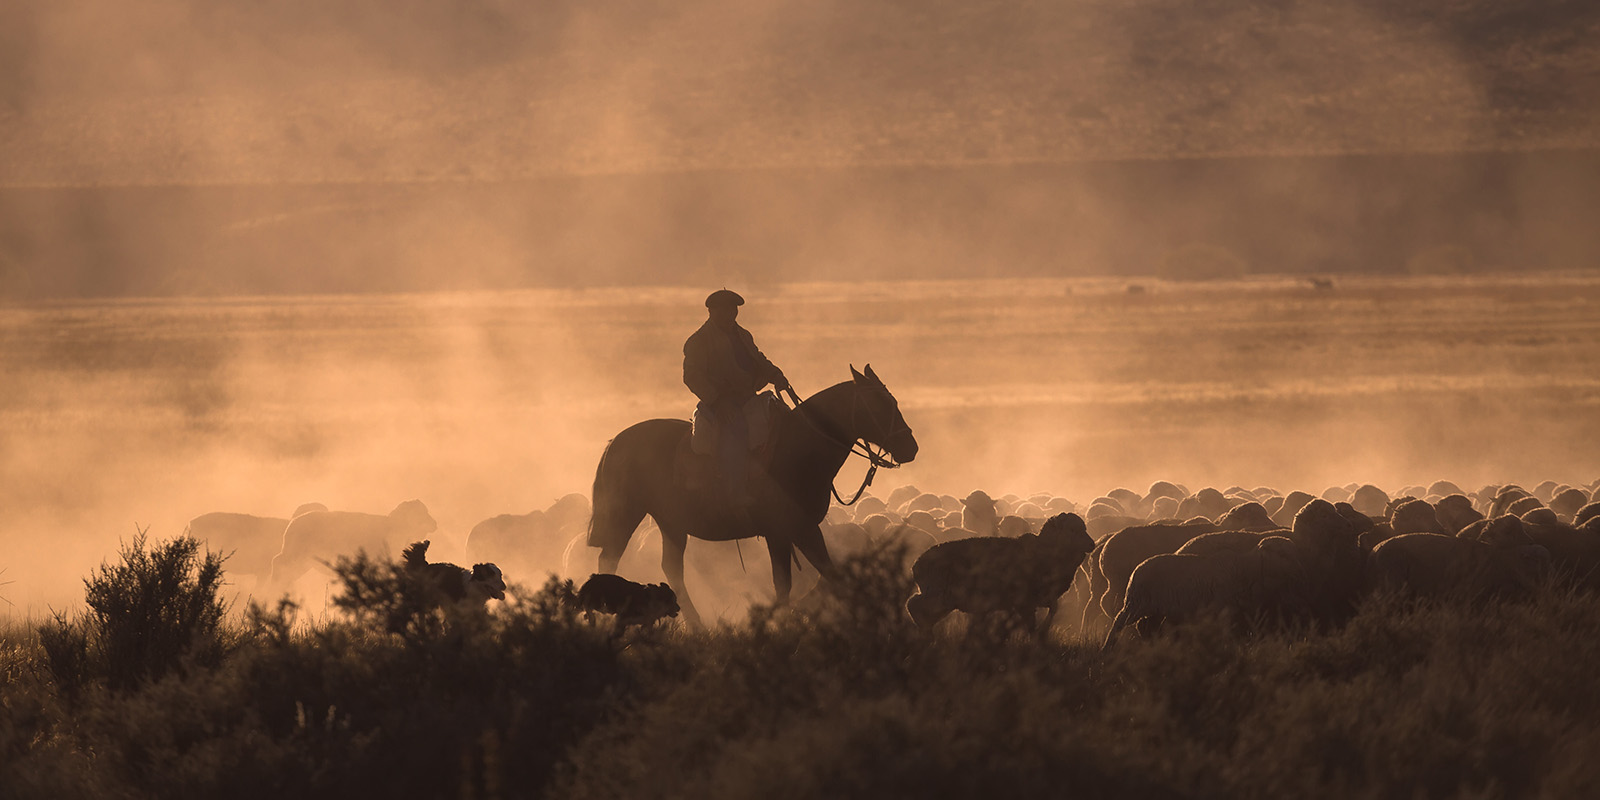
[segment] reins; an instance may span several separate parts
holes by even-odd
[[[850,500],[844,500],[830,480],[830,490],[835,500],[843,506],[851,506],[858,502],[866,490],[872,483],[879,468],[892,469],[902,466],[887,455],[887,451],[877,452],[872,444],[861,437],[847,442],[822,429],[806,412],[800,411],[801,401],[791,385],[784,390],[794,404],[793,410],[817,433],[827,440],[838,446],[846,448],[850,454],[862,456],[868,460],[869,468],[862,483]],[[851,417],[853,421],[860,402],[858,397],[852,397]],[[890,436],[900,432],[897,428]]]

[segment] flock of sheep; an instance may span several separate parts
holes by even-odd
[[[1333,486],[1318,496],[1265,488],[1191,491],[1163,480],[1142,494],[1120,488],[1083,506],[1052,495],[992,497],[978,490],[961,499],[904,486],[881,498],[866,495],[855,506],[831,508],[822,530],[835,559],[890,541],[904,547],[918,592],[905,605],[913,622],[930,628],[958,609],[981,620],[1010,619],[1037,626],[1037,609],[1046,609],[1041,632],[1064,610],[1084,634],[1113,643],[1124,631],[1221,611],[1241,617],[1333,621],[1351,614],[1363,593],[1381,589],[1427,596],[1475,597],[1523,593],[1554,572],[1585,587],[1600,581],[1600,480],[1588,485],[1488,486],[1469,492],[1447,481],[1403,488],[1393,496],[1372,485]],[[384,515],[331,511],[317,504],[302,506],[288,520],[218,512],[197,517],[190,523],[190,534],[231,555],[232,573],[252,575],[267,593],[284,591],[319,562],[361,549],[389,554],[438,530],[422,502],[410,500]],[[574,493],[529,514],[495,516],[476,525],[465,540],[466,556],[481,561],[472,569],[433,564],[466,582],[489,569],[503,591],[498,564],[528,584],[551,571],[586,576],[593,556],[583,542],[590,511],[587,499]],[[648,600],[667,588],[607,586],[608,599],[586,604],[600,611],[624,602],[631,591]],[[648,601],[664,609],[674,604],[664,597]]]

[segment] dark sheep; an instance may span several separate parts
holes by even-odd
[[[1589,503],[1591,498],[1585,490],[1569,487],[1552,498],[1548,505],[1553,511],[1565,521],[1571,521],[1580,510]]]
[[[1263,506],[1259,502],[1251,501],[1236,506],[1224,513],[1217,521],[1218,527],[1223,530],[1244,531],[1267,531],[1280,529],[1283,527],[1274,522]]]
[[[1516,516],[1520,516],[1532,510],[1545,507],[1544,505],[1537,497],[1527,496],[1519,499],[1504,507],[1501,515],[1506,514],[1510,514]]]
[[[1446,496],[1458,494],[1465,495],[1465,492],[1457,485],[1449,481],[1441,480],[1430,484],[1426,491],[1427,494],[1433,495]]]
[[[1379,518],[1384,517],[1390,502],[1390,497],[1382,490],[1370,484],[1359,486],[1349,501],[1351,506],[1361,513],[1370,517]]]
[[[1280,507],[1272,513],[1271,517],[1275,523],[1281,527],[1289,527],[1297,513],[1308,503],[1317,498],[1307,493],[1302,491],[1291,491],[1284,499]]]
[[[1286,537],[1268,537],[1245,549],[1228,548],[1202,554],[1161,554],[1142,562],[1130,578],[1125,601],[1115,616],[1103,646],[1108,649],[1127,626],[1186,620],[1205,613],[1234,612],[1248,618],[1271,613],[1294,613],[1306,605],[1301,595],[1309,574],[1298,547]]]
[[[1037,608],[1049,608],[1042,630],[1048,630],[1057,599],[1068,590],[1084,557],[1096,545],[1088,535],[1083,520],[1075,514],[1059,514],[1047,520],[1038,534],[1026,534],[1017,538],[978,537],[942,543],[922,554],[911,568],[918,590],[906,603],[907,612],[918,626],[928,630],[955,610],[981,616],[998,614],[1031,619]]]
[[[1547,549],[1534,543],[1523,534],[1521,544],[1510,542],[1500,544],[1435,534],[1418,533],[1398,536],[1382,543],[1371,555],[1371,579],[1375,587],[1418,597],[1457,597],[1471,599],[1526,594],[1551,566],[1551,555]]]
[[[1472,501],[1464,495],[1458,493],[1444,497],[1435,505],[1435,516],[1444,533],[1455,536],[1463,529],[1475,522],[1482,520],[1484,516],[1473,508]]]
[[[1196,536],[1217,531],[1217,526],[1209,521],[1190,524],[1155,524],[1128,527],[1110,535],[1100,545],[1096,571],[1101,580],[1091,584],[1090,608],[1099,608],[1106,618],[1110,618],[1122,607],[1127,581],[1139,564],[1156,555],[1173,553]],[[1086,607],[1085,624],[1089,621],[1090,611]]]
[[[1394,510],[1389,519],[1389,525],[1396,534],[1419,533],[1430,533],[1445,534],[1454,532],[1447,532],[1437,519],[1437,509],[1425,501],[1413,499],[1400,504]]]
[[[1580,527],[1585,525],[1590,519],[1600,518],[1600,502],[1592,502],[1579,509],[1574,518],[1573,524]]]

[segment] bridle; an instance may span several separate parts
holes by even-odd
[[[830,489],[836,501],[846,507],[854,505],[872,483],[879,468],[890,469],[900,468],[901,464],[893,460],[886,448],[875,445],[860,436],[848,442],[824,429],[805,412],[801,411],[801,401],[792,386],[785,389],[794,406],[793,410],[820,436],[839,447],[847,449],[849,455],[858,455],[868,460],[869,468],[862,483],[850,500],[844,500],[830,481]],[[863,405],[859,391],[852,396],[850,419],[851,430],[857,429],[856,422],[858,413],[862,410]],[[885,441],[911,429],[902,418],[897,427],[884,436]],[[883,428],[881,421],[870,407],[865,412],[876,428]]]

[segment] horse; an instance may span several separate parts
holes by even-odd
[[[819,527],[828,509],[834,478],[860,441],[873,465],[892,468],[914,460],[919,447],[893,396],[868,364],[864,373],[851,368],[852,379],[827,388],[800,402],[776,421],[766,470],[751,469],[749,489],[755,500],[746,525],[705,494],[687,490],[675,473],[680,450],[691,429],[690,421],[654,418],[628,427],[607,443],[594,476],[588,546],[600,548],[598,573],[614,574],[637,526],[649,514],[662,532],[662,569],[679,600],[685,619],[695,627],[703,626],[684,586],[684,557],[688,536],[717,542],[764,536],[770,557],[777,603],[786,604],[792,587],[791,562],[796,547],[826,580],[837,574]],[[887,452],[888,458],[872,451],[873,445]]]

